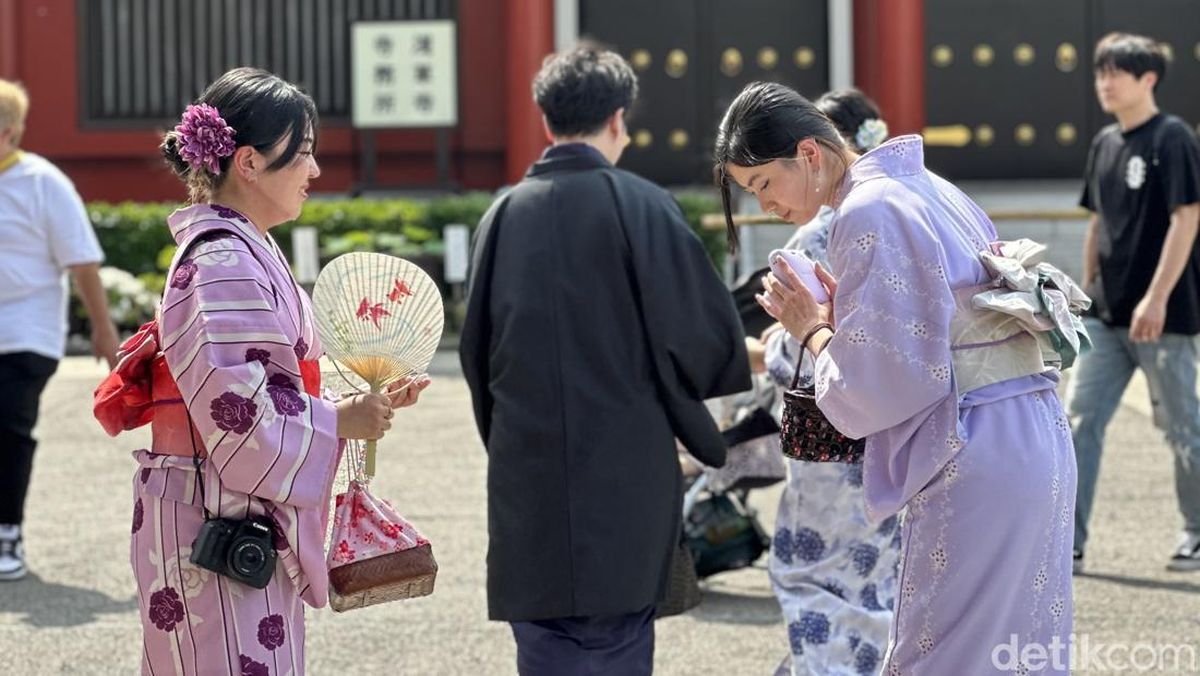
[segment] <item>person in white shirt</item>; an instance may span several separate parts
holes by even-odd
[[[81,199],[70,180],[47,160],[19,149],[29,105],[28,95],[20,85],[0,78],[0,380],[7,396],[0,409],[0,580],[17,580],[26,575],[21,534],[25,502],[36,444],[32,432],[37,420],[40,395],[64,354],[67,325],[67,270],[71,272],[79,295],[91,321],[94,356],[106,359],[110,368],[115,365],[118,342],[117,332],[109,317],[105,292],[98,274],[103,255]]]

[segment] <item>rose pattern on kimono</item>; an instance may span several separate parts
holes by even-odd
[[[293,349],[298,360],[302,361],[306,359],[309,349],[309,345],[302,336],[297,339]]]
[[[205,589],[215,574],[190,562],[192,547],[182,545],[178,547],[178,554],[171,548],[171,553],[164,557],[162,544],[155,538],[154,547],[147,551],[146,560],[156,572],[151,587],[171,587],[179,598],[188,624],[195,628],[205,623],[204,616],[195,611],[186,601],[197,598]],[[161,511],[154,515],[155,524],[161,523]],[[150,503],[159,506],[161,502],[153,499]]]
[[[261,619],[258,626],[257,637],[259,644],[268,650],[273,651],[284,644],[286,636],[285,637],[284,621],[282,616],[278,614],[271,614]]]
[[[243,654],[239,656],[241,668],[241,676],[270,676],[270,672],[267,665],[256,661],[250,657]]]
[[[151,596],[147,613],[150,620],[157,628],[165,632],[173,631],[176,625],[184,620],[185,615],[183,603],[177,591],[173,587],[167,586],[155,592]]]
[[[244,434],[248,432],[258,412],[258,407],[252,400],[227,390],[211,402],[211,416],[220,429],[238,434]]]
[[[210,204],[210,206],[215,213],[220,217],[230,220],[236,220],[247,224],[250,222],[248,218],[236,210],[232,208],[217,204]]]
[[[288,375],[281,373],[276,373],[269,378],[266,390],[272,402],[275,412],[281,415],[294,417],[305,411],[307,407],[304,398],[300,396],[297,386]]]
[[[184,258],[176,267],[170,282],[171,287],[182,290],[186,290],[190,285],[194,277],[198,270],[197,264],[191,259]]]
[[[178,556],[172,556],[167,559],[167,579],[178,580],[181,585],[181,590],[186,597],[193,597],[199,595],[212,579],[215,573],[191,563],[190,558],[192,547],[188,546],[180,546]]]
[[[205,441],[207,448],[216,448],[228,434],[235,434],[245,436],[242,447],[248,450],[255,450],[259,448],[258,436],[250,433],[255,426],[270,425],[275,421],[276,415],[272,400],[264,386],[256,387],[244,382],[231,382],[222,393],[210,402],[210,417],[217,426]],[[266,378],[265,371],[259,361],[247,362],[251,367],[251,378],[261,384]]]
[[[271,354],[269,350],[257,348],[250,348],[246,350],[245,358],[246,362],[257,361],[265,368],[269,366],[271,361]]]
[[[219,236],[212,240],[201,243],[193,247],[193,259],[197,265],[209,267],[215,266],[230,267],[235,267],[241,264],[241,258],[237,252],[229,249],[227,244],[222,242],[228,236]]]
[[[273,513],[269,513],[273,545],[276,550],[281,553],[290,549],[287,534]]]
[[[204,619],[196,613],[189,601],[196,597],[186,585],[192,582],[188,577],[181,578],[176,572],[175,545],[164,546],[161,528],[163,513],[163,502],[156,499],[147,499],[143,501],[145,521],[143,528],[134,538],[147,545],[137,553],[145,563],[145,567],[136,563],[134,567],[141,582],[139,586],[143,594],[141,601],[143,616],[142,623],[148,632],[175,632],[185,630],[187,626],[198,627],[204,623]],[[173,659],[178,660],[180,656],[177,641],[170,640],[165,643]]]

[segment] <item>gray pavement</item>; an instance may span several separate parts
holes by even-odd
[[[0,674],[136,674],[140,655],[140,632],[128,558],[133,463],[128,453],[149,440],[145,429],[109,440],[90,416],[90,394],[103,372],[87,358],[67,359],[46,392],[38,434],[41,441],[28,508],[27,543],[31,575],[19,583],[0,583]],[[391,499],[432,540],[440,569],[434,596],[337,614],[326,609],[308,612],[309,674],[514,674],[514,650],[507,626],[486,621],[483,561],[486,549],[485,458],[471,420],[467,390],[450,354],[442,353],[434,366],[435,382],[417,407],[399,412],[396,428],[381,444],[376,492]],[[1184,646],[1200,652],[1200,574],[1171,574],[1163,568],[1180,522],[1174,503],[1170,454],[1147,418],[1145,387],[1135,383],[1113,425],[1099,487],[1087,574],[1076,581],[1076,632],[1095,646],[1117,646],[1105,667],[1120,659],[1120,646]],[[658,623],[656,673],[668,675],[769,675],[786,651],[785,633],[764,570],[760,568],[719,576],[706,582],[703,605],[687,614]],[[755,493],[752,500],[770,527],[779,488]],[[1138,673],[1120,668],[1077,673]],[[1144,650],[1133,654],[1145,665],[1150,659]],[[1156,669],[1140,673],[1189,673]]]

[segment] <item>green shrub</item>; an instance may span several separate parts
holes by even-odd
[[[139,203],[125,202],[120,204],[92,203],[88,205],[88,212],[106,257],[106,265],[124,270],[135,275],[163,271],[158,267],[159,255],[165,247],[175,245],[166,225],[166,218],[177,205],[158,203]]]
[[[442,253],[441,234],[445,224],[459,223],[474,227],[491,203],[491,195],[486,192],[427,199],[348,199],[314,200],[307,202],[298,220],[275,228],[272,233],[286,254],[291,256],[291,230],[297,226],[317,227],[321,261],[351,250],[376,250],[403,256]],[[166,271],[174,252],[174,243],[166,226],[167,217],[181,205],[169,203],[127,203],[91,203],[88,210],[109,265],[137,274]]]
[[[297,221],[280,226],[271,232],[287,255],[291,256],[291,230],[298,225],[317,227],[322,263],[346,251],[373,250],[404,256],[443,255],[442,230],[447,224],[464,224],[473,229],[494,199],[490,193],[477,192],[429,199],[337,199],[308,201]],[[166,273],[176,246],[166,226],[167,217],[181,205],[169,203],[125,203],[113,204],[96,202],[88,205],[88,211],[106,256],[106,264],[134,274]],[[720,202],[708,193],[680,193],[677,197],[685,216],[704,243],[716,266],[720,268],[724,259],[724,234],[720,231],[702,231],[699,226],[701,214],[720,211]]]
[[[298,225],[317,227],[321,264],[348,251],[376,251],[408,258],[427,270],[446,291],[441,279],[441,261],[445,251],[441,233],[448,224],[464,224],[473,229],[494,200],[492,194],[480,192],[424,199],[336,199],[308,201],[297,221],[279,226],[271,232],[287,256],[291,256],[291,230]],[[165,274],[177,249],[166,225],[168,216],[181,205],[170,203],[94,203],[88,204],[88,211],[106,258],[105,265],[129,273],[134,279],[108,273],[114,279],[120,277],[121,283],[108,285],[111,303],[123,330],[131,330],[147,316],[146,291],[159,297],[165,284]],[[676,195],[683,213],[704,244],[718,271],[722,269],[725,253],[724,231],[704,231],[699,227],[701,215],[720,211],[720,202],[709,192],[689,192]],[[145,288],[127,299],[113,296],[138,285]],[[83,316],[77,299],[73,298],[72,318]]]
[[[676,194],[676,199],[693,230],[701,239],[714,265],[719,272],[723,271],[725,258],[727,254],[727,244],[724,230],[705,230],[701,228],[701,217],[706,214],[721,212],[722,208],[720,200],[711,193],[693,192]]]

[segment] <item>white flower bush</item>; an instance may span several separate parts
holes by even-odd
[[[98,273],[107,295],[111,319],[119,328],[135,328],[153,318],[159,303],[159,296],[148,288],[141,280],[126,271],[113,267],[101,267]]]

